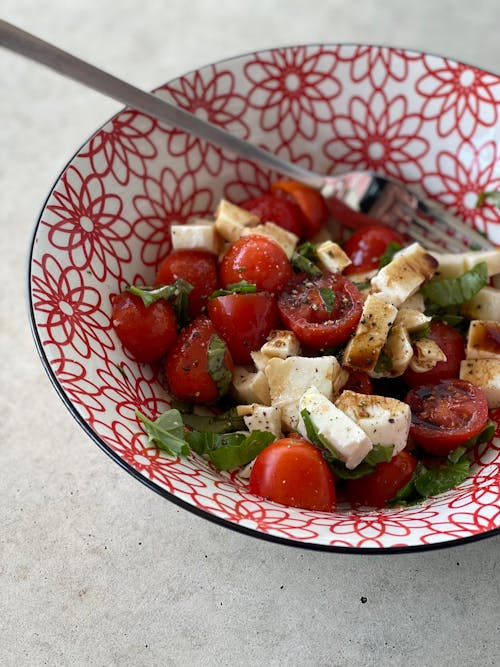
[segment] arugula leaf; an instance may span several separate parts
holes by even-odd
[[[488,268],[486,262],[481,262],[457,278],[443,279],[433,279],[423,286],[421,290],[427,300],[439,306],[459,305],[471,300],[480,289],[488,284]]]
[[[197,431],[216,433],[221,434],[245,429],[245,423],[243,417],[239,416],[235,408],[233,408],[218,415],[209,416],[192,414],[182,413],[182,417],[184,424]]]
[[[486,199],[491,199],[494,204],[500,209],[500,190],[495,190],[493,191],[484,191],[479,194],[477,200],[476,204],[476,208],[481,208],[484,204]]]
[[[232,374],[225,361],[227,349],[227,345],[218,334],[213,334],[210,338],[207,350],[207,371],[216,384],[219,396],[223,395],[227,392],[232,379]]]
[[[189,321],[189,317],[188,313],[189,307],[189,293],[193,290],[193,285],[185,280],[179,278],[173,284],[152,287],[150,286],[139,286],[135,285],[129,286],[128,291],[133,294],[140,297],[147,308],[158,300],[163,299],[172,302],[175,311],[178,324],[182,327]]]
[[[138,410],[135,413],[138,419],[143,423],[145,431],[148,437],[148,441],[154,443],[158,448],[163,450],[173,456],[185,456],[189,455],[189,447],[185,440],[185,432],[182,418],[180,413],[176,408],[162,413],[155,421],[151,420]]]
[[[216,290],[210,295],[209,299],[213,299],[221,296],[225,296],[235,294],[241,294],[254,293],[258,290],[255,284],[247,282],[245,279],[236,283],[229,284],[225,289],[220,289]]]
[[[379,262],[379,270],[385,266],[391,262],[394,256],[402,247],[399,243],[392,241],[388,243],[388,244],[384,252],[381,256]]]
[[[302,244],[294,251],[290,260],[293,267],[296,271],[308,273],[313,276],[318,276],[322,275],[322,270],[315,264],[318,260],[316,251],[316,247],[312,242],[307,241]]]
[[[319,292],[326,309],[327,314],[330,315],[332,312],[335,302],[336,298],[336,294],[332,289],[325,287],[319,287]]]

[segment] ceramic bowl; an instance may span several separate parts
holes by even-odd
[[[222,195],[236,203],[266,190],[276,175],[127,108],[109,120],[80,148],[54,183],[36,226],[31,249],[29,279],[32,328],[41,359],[63,402],[91,438],[122,467],[153,490],[186,509],[242,533],[292,545],[334,551],[365,553],[389,553],[435,548],[488,536],[500,532],[500,440],[474,451],[471,476],[457,488],[414,507],[377,510],[355,509],[341,504],[333,515],[286,507],[255,497],[235,474],[217,472],[201,458],[173,459],[149,444],[136,419],[135,408],[154,416],[169,406],[168,397],[150,366],[136,363],[120,345],[110,323],[110,297],[133,282],[151,283],[157,266],[170,249],[169,224],[212,214]],[[400,49],[358,45],[314,45],[282,48],[252,53],[202,67],[159,87],[155,93],[237,135],[321,173],[367,167],[395,177],[422,190],[500,243],[500,212],[491,204],[476,209],[477,192],[500,188],[500,77],[442,57]]]

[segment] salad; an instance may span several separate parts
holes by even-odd
[[[202,455],[218,470],[234,471],[254,494],[285,505],[331,512],[340,498],[355,504],[380,507],[416,503],[454,487],[469,475],[471,448],[491,439],[495,431],[494,411],[500,407],[500,291],[493,286],[500,269],[500,251],[473,251],[461,254],[436,253],[404,238],[397,230],[380,224],[360,227],[342,245],[330,237],[327,206],[319,193],[302,184],[288,180],[276,182],[268,193],[238,205],[222,199],[212,218],[171,225],[172,252],[161,263],[153,286],[134,285],[112,298],[112,323],[119,340],[139,362],[160,364],[172,400],[170,409],[154,419],[137,410],[137,416],[152,443],[173,456]]]

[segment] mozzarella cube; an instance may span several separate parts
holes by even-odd
[[[488,275],[492,276],[500,273],[500,250],[494,249],[490,250],[470,251],[463,253],[438,253],[429,251],[438,262],[438,266],[436,271],[436,275],[444,279],[458,277],[478,264],[486,261],[488,269]]]
[[[432,321],[432,317],[426,315],[422,312],[416,309],[408,308],[399,308],[395,321],[395,326],[400,325],[404,326],[409,333],[413,333],[423,329]]]
[[[466,356],[467,359],[482,359],[489,358],[500,359],[500,322],[488,320],[474,320],[470,322],[467,339]]]
[[[316,252],[321,268],[325,271],[332,273],[339,273],[343,271],[343,269],[352,264],[351,260],[340,246],[336,243],[330,240],[320,243],[316,248]]]
[[[371,281],[372,291],[382,300],[395,306],[399,306],[407,299],[418,291],[422,285],[434,275],[438,263],[436,259],[431,255],[418,243],[414,243],[395,254],[391,262],[378,271]]]
[[[170,231],[173,251],[186,249],[201,250],[217,255],[220,252],[221,240],[212,221],[208,221],[199,220],[195,222],[183,224],[171,224]]]
[[[346,389],[335,402],[336,407],[340,409],[362,429],[373,444],[394,445],[393,457],[404,449],[407,443],[411,422],[411,409],[406,403],[390,397],[360,394]]]
[[[409,364],[410,369],[417,373],[421,372],[425,372],[435,367],[436,364],[440,361],[446,361],[447,357],[443,351],[435,341],[429,338],[424,338],[413,343],[413,356]]]
[[[264,343],[260,350],[261,353],[268,357],[278,357],[284,359],[291,356],[298,356],[300,353],[300,343],[294,332],[287,330],[272,330],[268,336],[266,343]]]
[[[259,217],[231,203],[224,199],[222,199],[219,204],[215,214],[215,228],[222,238],[232,244],[239,239],[245,229],[259,224]]]
[[[281,437],[281,418],[279,410],[276,406],[271,406],[256,404],[237,406],[237,413],[243,417],[246,426],[249,431],[258,430],[272,432],[277,438]]]
[[[399,306],[399,310],[408,309],[417,310],[424,314],[425,308],[425,302],[423,294],[421,292],[417,292],[403,301]]]
[[[397,310],[394,306],[379,299],[379,295],[371,295],[367,297],[363,307],[363,312],[354,335],[350,340],[344,351],[343,364],[347,367],[364,371],[369,373],[374,370],[381,351],[386,342],[389,331],[397,315]]]
[[[461,313],[470,319],[474,319],[495,320],[500,321],[500,290],[489,286],[485,286],[468,302],[461,307]]]
[[[251,227],[245,227],[242,231],[241,235],[243,236],[255,234],[267,237],[276,242],[284,251],[288,259],[291,258],[299,240],[298,236],[279,226],[272,222],[267,222]]]
[[[269,390],[269,385],[265,373],[262,371],[253,372],[242,366],[236,366],[234,369],[230,392],[234,399],[239,403],[257,403],[269,406],[271,402]]]
[[[375,370],[369,374],[373,377],[398,377],[402,375],[410,363],[413,356],[413,348],[411,340],[407,330],[403,325],[395,324],[390,331],[386,342],[383,348],[383,352],[390,360],[390,369],[382,373],[376,373]]]
[[[299,403],[299,415],[304,409],[308,413],[311,421],[325,446],[335,455],[343,461],[348,469],[353,469],[358,466],[373,447],[372,443],[364,431],[350,418],[323,395],[316,387],[312,386],[301,396]],[[298,426],[298,432],[307,439],[307,430],[301,416]]]
[[[489,409],[495,409],[500,407],[500,359],[468,359],[461,362],[460,371],[460,379],[466,380],[483,390],[488,402]]]

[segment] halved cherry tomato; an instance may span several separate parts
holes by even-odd
[[[395,496],[397,492],[407,484],[412,477],[417,465],[417,459],[407,451],[403,450],[389,461],[378,464],[373,472],[363,477],[346,481],[345,487],[346,495],[351,502],[376,507],[382,507]]]
[[[481,432],[485,425],[488,418],[488,405],[484,392],[478,387],[467,381],[454,378],[443,380],[435,384],[419,386],[409,391],[405,399],[412,411],[412,421],[410,429],[410,435],[414,442],[431,455],[444,456]]]
[[[432,321],[430,325],[429,337],[437,343],[444,353],[446,357],[446,361],[440,361],[431,369],[422,373],[418,373],[409,368],[404,372],[402,378],[405,383],[411,387],[417,387],[423,384],[432,384],[444,379],[459,377],[461,361],[465,358],[465,340],[461,333],[454,327],[444,322],[438,321]]]
[[[293,275],[293,269],[282,247],[268,237],[254,234],[242,237],[232,244],[223,259],[220,268],[220,274],[222,285],[226,287],[231,284],[245,280],[256,285],[258,290],[276,294],[280,292]]]
[[[349,369],[349,376],[346,383],[343,388],[345,390],[349,390],[358,393],[372,395],[374,392],[372,379],[365,372],[352,369]]]
[[[166,285],[174,283],[178,279],[184,279],[194,287],[189,294],[189,313],[191,318],[198,316],[206,306],[208,297],[218,286],[217,264],[214,256],[207,252],[199,250],[176,250],[163,259],[156,276],[155,285]]]
[[[159,300],[146,307],[140,297],[125,291],[112,297],[112,322],[114,330],[125,348],[129,350],[138,361],[146,363],[152,362],[161,358],[175,341],[177,333],[177,325],[174,310],[170,303],[164,300]]]
[[[251,352],[259,349],[264,343],[270,331],[277,327],[279,319],[277,304],[275,298],[263,293],[251,293],[247,294],[233,294],[217,297],[208,301],[208,313],[217,331],[226,343],[236,364],[243,365],[252,363]]]
[[[326,462],[317,448],[308,442],[299,438],[289,437],[277,440],[263,450],[256,458],[250,475],[250,492],[280,504],[306,509],[321,511],[334,511],[336,496],[332,474]]]
[[[361,316],[363,305],[362,295],[353,283],[340,275],[327,273],[317,277],[301,273],[294,276],[279,296],[278,305],[282,319],[304,345],[316,350],[338,345],[346,341],[355,329]]]
[[[320,192],[302,183],[292,180],[280,180],[272,184],[271,188],[271,192],[276,195],[290,197],[298,205],[302,212],[306,223],[304,233],[304,238],[311,238],[321,230],[327,221],[328,215],[328,209],[324,199]]]
[[[381,257],[391,242],[397,243],[402,246],[406,243],[403,236],[394,229],[386,225],[378,224],[376,225],[367,225],[354,232],[344,245],[344,250],[353,263],[344,270],[344,275],[363,272],[367,272],[378,268]]]
[[[244,202],[239,206],[260,217],[261,223],[269,222],[273,222],[277,225],[295,234],[301,239],[305,231],[305,221],[301,211],[297,204],[286,199],[269,194],[265,194]]]
[[[208,352],[211,339],[217,332],[211,320],[204,316],[200,316],[185,327],[180,333],[166,358],[165,367],[167,381],[172,394],[179,399],[195,403],[210,403],[215,401],[221,396],[221,392],[210,372],[208,364]],[[234,367],[230,352],[226,349],[223,362],[228,371],[232,373]]]

